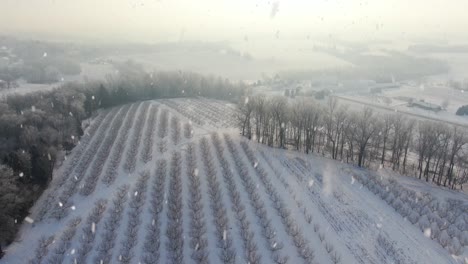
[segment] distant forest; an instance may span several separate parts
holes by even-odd
[[[119,68],[119,75],[110,78],[104,82],[80,83],[68,83],[52,91],[35,93],[24,95],[9,95],[0,102],[0,247],[12,242],[19,227],[28,214],[31,207],[45,189],[52,177],[53,169],[61,154],[70,152],[83,135],[82,122],[87,119],[93,117],[99,109],[107,108],[136,101],[163,98],[201,96],[226,100],[240,97],[243,92],[244,87],[242,83],[235,84],[226,79],[202,76],[194,73],[178,72],[158,72],[150,73],[144,72],[141,68],[131,64],[121,64]]]
[[[73,44],[44,42],[32,40],[19,40],[12,38],[4,37],[0,37],[0,80],[6,81],[6,88],[10,88],[16,85],[17,80],[22,79],[30,83],[43,84],[48,83],[52,83],[60,81],[62,76],[67,75],[75,75],[80,74],[81,70],[80,63],[80,58],[84,56],[86,50],[80,50]]]

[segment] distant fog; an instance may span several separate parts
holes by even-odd
[[[48,0],[0,0],[0,36],[7,36],[26,41],[33,40],[64,43],[67,48],[49,57],[46,64],[41,57],[46,50],[45,46],[34,47],[37,54],[21,54],[23,63],[11,59],[6,63],[0,62],[1,71],[23,70],[32,55],[34,65],[52,66],[51,74],[47,73],[29,74],[29,79],[42,83],[51,80],[71,80],[65,67],[78,70],[74,62],[81,64],[81,74],[92,78],[96,67],[89,68],[87,64],[97,58],[103,58],[107,61],[118,61],[133,60],[150,70],[181,70],[220,75],[235,79],[258,79],[264,76],[284,72],[294,73],[320,70],[347,71],[366,64],[364,70],[374,67],[369,62],[391,66],[390,70],[413,68],[418,65],[425,66],[426,62],[413,57],[426,57],[425,53],[433,51],[466,52],[468,41],[466,31],[468,27],[468,1],[452,0],[379,0],[369,1],[319,0],[315,1],[297,0],[258,1],[246,0],[233,1],[221,0],[90,0],[70,1]],[[423,73],[444,73],[442,60],[431,64],[440,64],[442,70],[432,70]],[[101,66],[99,77],[105,76],[111,68]],[[398,72],[387,72],[387,77]]]
[[[241,47],[255,52],[268,51],[270,55],[290,46],[290,42],[299,42],[304,44],[316,39],[342,39],[365,42],[380,40],[392,40],[396,42],[418,41],[445,42],[462,42],[467,40],[468,17],[465,12],[468,8],[468,1],[452,0],[393,0],[389,1],[379,0],[368,1],[346,0],[318,0],[314,1],[300,0],[279,0],[265,1],[243,0],[233,1],[221,0],[99,0],[62,1],[56,0],[1,0],[0,33],[54,39],[70,39],[97,42],[142,42],[151,43],[165,41],[219,41],[244,42]],[[288,40],[288,45],[281,45],[287,43],[273,44],[279,39]]]

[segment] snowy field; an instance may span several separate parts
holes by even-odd
[[[394,98],[395,94],[401,94],[397,96],[408,96],[406,95],[400,95],[404,93],[394,92],[391,97],[387,92],[382,95],[374,96],[376,95],[339,95],[337,98],[342,100],[344,104],[348,105],[352,108],[357,109],[361,109],[366,106],[368,106],[380,112],[385,113],[389,111],[403,113],[409,115],[409,117],[419,119],[428,119],[436,121],[444,121],[455,124],[464,126],[468,126],[468,116],[459,116],[455,114],[457,109],[468,102],[468,96],[466,99],[467,101],[463,104],[458,104],[450,103],[448,110],[443,110],[436,112],[415,107],[409,107],[407,102]],[[437,100],[425,99],[426,102],[439,102],[443,99]],[[463,100],[466,93],[460,93],[459,100]],[[391,103],[388,105],[385,98],[391,98]],[[428,98],[424,94],[417,98]]]
[[[438,113],[442,116],[446,115],[447,117],[452,116],[451,118],[458,118],[455,114],[458,108],[468,103],[468,92],[463,92],[463,91],[454,89],[443,85],[438,85],[433,83],[429,83],[426,85],[422,85],[418,87],[409,85],[405,85],[398,89],[393,89],[385,90],[383,93],[384,96],[394,99],[396,97],[402,96],[409,97],[419,100],[423,99],[427,102],[432,103],[438,105],[443,105],[444,101],[448,103],[446,111]],[[405,106],[399,106],[403,109],[403,108],[409,108]]]
[[[220,101],[201,99],[171,99],[140,102],[110,109],[101,113],[91,123],[80,143],[55,172],[52,183],[33,208],[32,213],[25,221],[16,242],[9,246],[1,263],[303,263],[468,263],[468,201],[464,194],[433,187],[419,181],[396,175],[388,171],[371,172],[317,156],[270,148],[245,140],[235,128],[235,106]]]

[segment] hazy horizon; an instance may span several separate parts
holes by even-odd
[[[333,0],[307,1],[251,1],[247,0],[231,1],[208,0],[200,1],[176,0],[172,1],[162,0],[141,1],[119,0],[107,0],[95,1],[91,0],[69,1],[45,0],[1,0],[0,7],[3,11],[0,17],[0,33],[16,36],[66,40],[100,42],[142,42],[149,43],[171,41],[239,41],[251,42],[280,39],[303,41],[312,38],[329,37],[354,41],[394,40],[408,41],[423,40],[454,43],[466,41],[464,30],[468,25],[468,17],[464,14],[468,7],[468,2],[457,0],[431,0],[427,1],[417,0],[409,2],[404,0],[379,1],[337,1]]]

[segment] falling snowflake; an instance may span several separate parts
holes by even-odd
[[[245,102],[243,103],[248,104],[249,100],[249,97],[246,97],[245,100]]]
[[[195,168],[194,171],[194,176],[198,176],[199,172],[198,168]]]
[[[19,177],[23,177],[24,175],[23,171],[22,173],[21,171],[19,174]]]
[[[426,228],[424,231],[424,235],[429,238],[430,238],[431,234],[431,229],[430,228]]]
[[[60,202],[58,202],[58,205],[61,207],[64,205]]]
[[[90,98],[93,100],[95,100],[95,96],[94,95]]]
[[[95,233],[96,229],[96,224],[93,222],[91,225],[91,232],[94,233]]]
[[[43,55],[44,58],[48,56],[47,52],[44,52]]]
[[[71,210],[76,210],[76,207],[75,206],[71,206]]]
[[[227,232],[225,229],[223,232],[223,240],[226,241],[227,236]]]
[[[75,136],[73,135],[71,135],[71,139],[74,140],[75,138]]]
[[[309,188],[313,186],[314,182],[314,180],[310,180],[308,184],[309,186]]]
[[[71,251],[71,255],[75,254],[75,249],[72,249]]]
[[[25,218],[25,221],[31,224],[34,223],[34,220],[28,216],[28,217]]]
[[[354,184],[355,182],[355,178],[353,177],[351,177],[351,184]]]
[[[254,168],[257,168],[258,164],[258,162],[256,160],[254,163]]]
[[[31,106],[31,111],[34,112],[36,111],[36,107],[35,106]]]
[[[138,191],[135,191],[134,196],[138,196]]]

